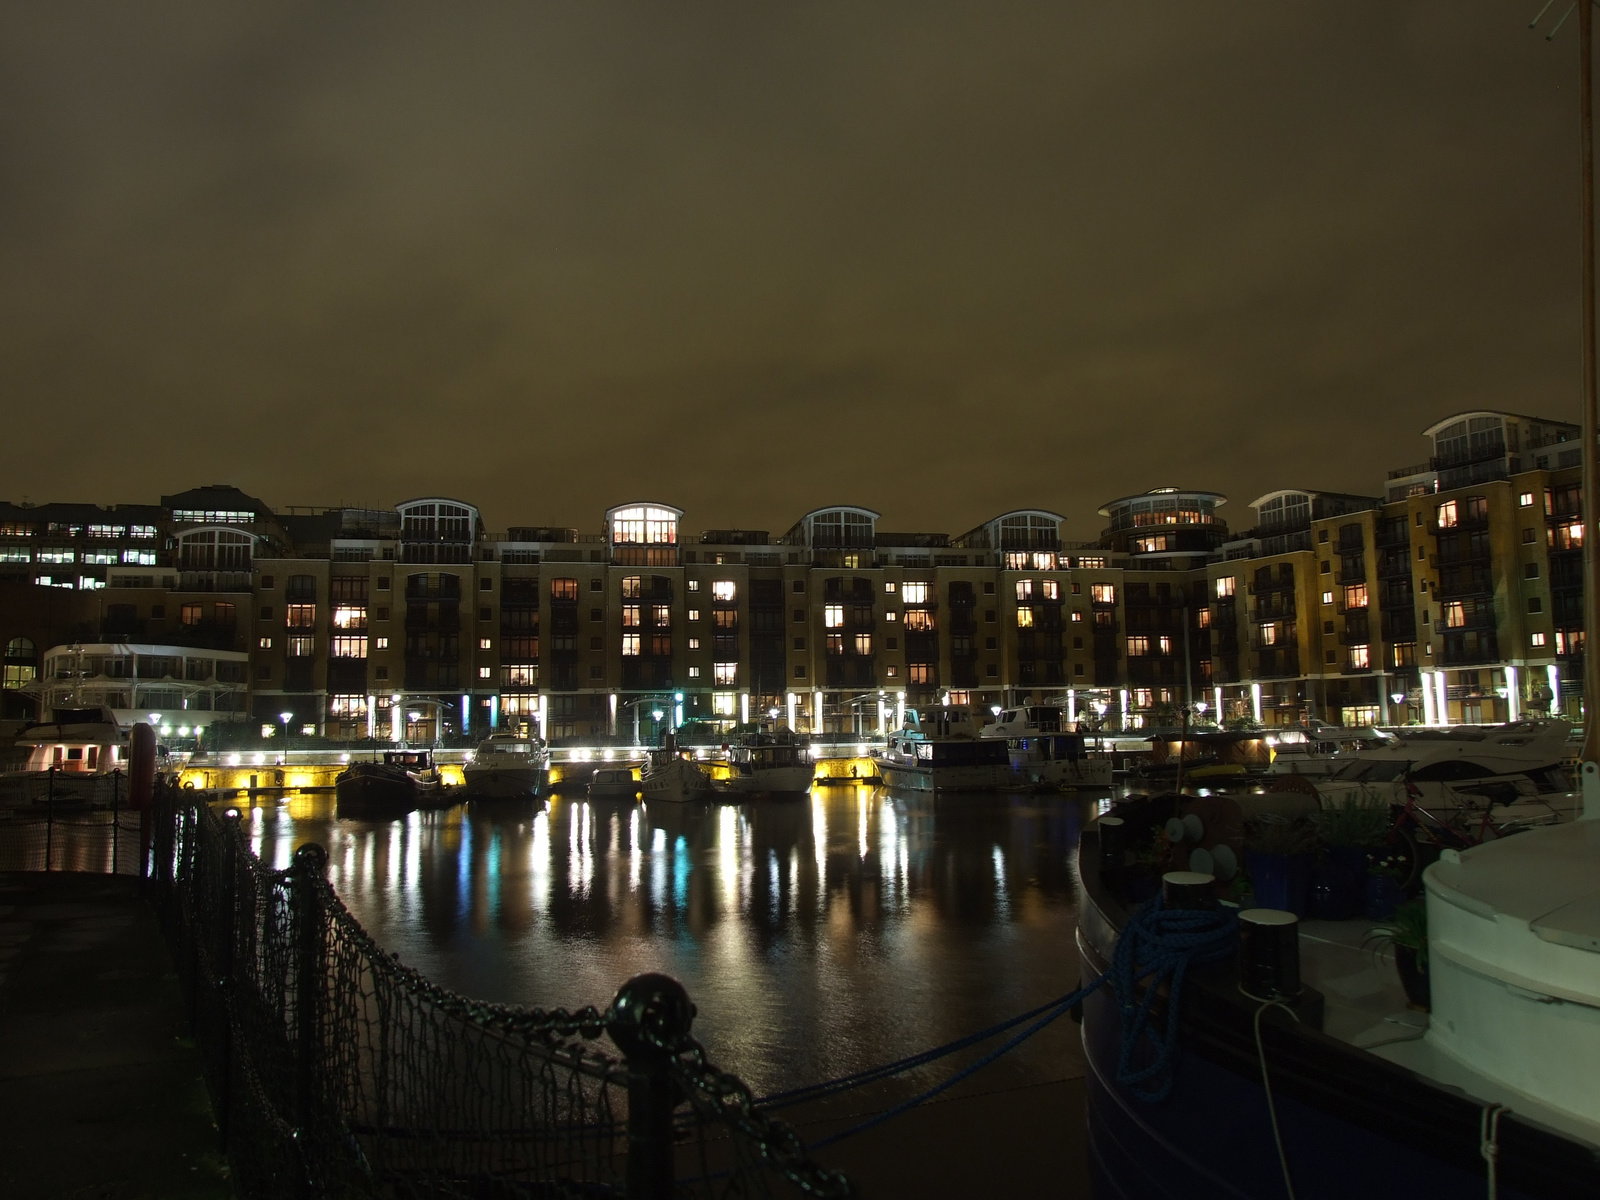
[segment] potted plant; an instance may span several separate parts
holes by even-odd
[[[1391,921],[1375,925],[1369,933],[1365,944],[1380,954],[1386,948],[1393,948],[1398,975],[1411,1006],[1427,1012],[1430,1006],[1430,994],[1426,903],[1422,901],[1409,901],[1398,906]]]
[[[1387,921],[1393,918],[1397,908],[1407,897],[1402,881],[1410,874],[1411,864],[1405,856],[1397,852],[1375,852],[1369,857],[1363,892],[1363,913],[1367,918],[1377,921]]]
[[[1291,912],[1301,918],[1307,914],[1311,880],[1312,854],[1316,842],[1314,829],[1308,821],[1291,819],[1277,814],[1264,813],[1247,822],[1244,842],[1246,866],[1252,885],[1257,906]]]
[[[1383,846],[1392,825],[1390,805],[1382,798],[1362,798],[1321,810],[1312,817],[1318,838],[1325,850],[1324,860],[1319,864],[1313,878],[1311,914],[1319,919],[1344,920],[1354,916],[1360,907],[1371,852]]]

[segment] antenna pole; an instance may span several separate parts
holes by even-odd
[[[1600,416],[1597,412],[1596,362],[1593,127],[1592,0],[1579,0],[1581,158],[1582,162],[1581,197],[1583,420],[1582,478],[1583,495],[1585,587],[1583,591],[1585,624],[1583,698],[1585,713],[1585,735],[1581,766],[1581,788],[1584,817],[1600,819],[1600,646],[1588,646],[1588,633],[1600,634],[1600,585],[1597,581],[1600,547],[1596,545],[1600,510],[1600,463],[1597,459],[1597,440],[1600,436]]]

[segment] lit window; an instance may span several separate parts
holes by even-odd
[[[290,636],[287,640],[287,655],[292,658],[303,658],[312,657],[314,653],[314,638],[309,636]]]
[[[1083,619],[1083,613],[1079,610],[1074,610],[1071,614],[1071,622],[1081,622]]]
[[[365,636],[343,635],[333,636],[330,645],[330,655],[335,658],[346,658],[365,659],[368,654],[368,640]]]
[[[640,656],[641,651],[641,638],[639,634],[623,634],[622,639],[621,654],[626,657]]]
[[[1152,706],[1154,702],[1154,692],[1150,689],[1135,689],[1132,695],[1134,707],[1147,708]]]
[[[1043,580],[1040,584],[1041,595],[1045,599],[1053,601],[1060,599],[1059,585],[1059,581],[1055,580]]]
[[[1170,636],[1166,635],[1161,635],[1158,639],[1158,649],[1160,654],[1169,655],[1172,653],[1172,644]]]
[[[1272,646],[1276,644],[1277,640],[1277,628],[1276,624],[1264,624],[1259,627],[1260,637],[1260,644],[1263,646]]]
[[[700,620],[700,611],[697,609],[689,609],[687,612],[687,617],[688,621],[693,622]]]
[[[642,624],[642,613],[641,606],[635,605],[624,605],[621,610],[621,623],[623,627],[636,627]]]
[[[198,626],[202,619],[202,606],[198,604],[184,604],[180,610],[180,622],[187,626]]]
[[[932,664],[920,663],[916,663],[908,665],[908,673],[909,683],[925,685],[934,683],[934,668]]]
[[[492,678],[493,672],[493,668],[489,666],[480,666],[478,669],[478,678],[486,680]]]
[[[688,677],[692,679],[699,678],[700,676],[700,666],[692,665],[688,667]]]
[[[736,696],[732,693],[713,693],[712,702],[713,715],[722,716],[732,716],[735,710]]]
[[[1005,552],[1004,559],[1004,565],[1007,570],[1024,570],[1028,568],[1030,560],[1030,555],[1024,551]]]
[[[715,663],[713,667],[713,682],[717,685],[733,685],[736,681],[737,663]]]
[[[635,507],[617,511],[612,517],[612,542],[620,544],[644,544],[651,545],[674,544],[676,540],[676,516],[671,511],[650,507]]]
[[[1033,569],[1038,570],[1055,570],[1057,563],[1057,556],[1052,552],[1035,552],[1033,556]]]
[[[641,576],[630,576],[622,578],[621,585],[621,595],[623,599],[639,599],[641,595]]]
[[[700,639],[696,637],[690,637],[688,640],[688,649],[691,651],[697,651],[700,647]]]
[[[669,625],[671,620],[670,613],[670,606],[663,604],[653,605],[653,613],[654,625],[661,626]]]
[[[1343,601],[1346,608],[1366,608],[1368,604],[1368,596],[1366,584],[1353,584],[1344,586],[1343,593]]]
[[[1334,593],[1330,590],[1325,590],[1322,594],[1322,605],[1332,605],[1334,600]]]
[[[258,639],[258,649],[265,650],[271,650],[274,640],[270,637],[262,637]]]
[[[1542,632],[1535,632],[1530,635],[1530,646],[1537,648],[1541,648],[1546,646],[1546,634]]]
[[[1033,616],[1033,609],[1030,607],[1019,607],[1016,613],[1016,623],[1019,628],[1028,628],[1032,627],[1034,623]]]
[[[1231,597],[1235,595],[1236,577],[1219,577],[1216,581],[1216,597],[1221,598]]]
[[[869,656],[872,652],[872,635],[865,633],[857,633],[854,637],[854,653],[859,656]]]
[[[125,550],[122,555],[122,563],[127,564],[149,566],[156,565],[156,553],[152,551]]]
[[[892,581],[886,581],[884,587],[885,593],[894,593],[896,590],[896,583]]]
[[[1033,590],[1033,580],[1024,579],[1016,581],[1015,587],[1016,599],[1020,602],[1025,602],[1031,599]]]
[[[69,548],[41,548],[37,553],[37,561],[41,563],[63,564],[76,562],[76,552]]]
[[[156,527],[147,525],[132,525],[129,530],[129,536],[133,538],[142,539],[149,539],[157,537]]]
[[[487,637],[479,638],[478,649],[486,651],[492,649],[492,639]]]
[[[1361,645],[1348,648],[1347,664],[1350,669],[1361,670],[1369,669],[1370,663],[1370,647],[1365,645]]]
[[[1136,553],[1152,553],[1163,552],[1169,549],[1169,540],[1166,535],[1134,537],[1131,548]]]
[[[826,605],[824,611],[824,623],[826,628],[841,628],[843,624],[843,605]]]
[[[365,606],[339,605],[334,607],[332,620],[334,627],[340,629],[364,629],[367,624],[367,610]]]
[[[1456,500],[1448,500],[1438,505],[1437,523],[1440,528],[1454,528],[1458,526],[1458,505]]]
[[[315,626],[315,618],[316,606],[312,604],[288,604],[286,608],[286,625],[290,628],[311,628]]]
[[[700,589],[700,581],[696,579],[691,579],[687,581],[687,590],[690,592],[698,592]]]
[[[1138,657],[1148,655],[1149,651],[1149,640],[1147,636],[1138,635],[1127,637],[1127,652],[1130,657]]]
[[[1110,584],[1090,584],[1091,602],[1101,604],[1115,604],[1115,587]]]
[[[106,565],[115,564],[118,560],[117,554],[113,551],[85,551],[81,560],[84,564],[99,565]],[[21,561],[28,561],[24,557]]]
[[[887,610],[884,615],[885,622],[895,622],[897,619],[897,614],[892,610]]]
[[[1465,626],[1466,622],[1463,602],[1447,602],[1442,605],[1446,627],[1451,628],[1460,628]]]
[[[934,615],[926,610],[915,609],[906,611],[904,615],[904,626],[908,633],[913,632],[931,632],[935,629]]]
[[[1532,507],[1534,504],[1534,492],[1523,492],[1519,494],[1519,507]]]
[[[919,605],[928,603],[929,593],[929,584],[925,582],[905,582],[901,588],[902,602],[907,605]]]
[[[843,634],[831,633],[826,635],[827,639],[826,649],[828,654],[833,655],[843,655]]]
[[[1212,623],[1212,615],[1210,607],[1197,609],[1196,622],[1198,628],[1209,628]]]
[[[894,678],[898,677],[898,667],[894,664],[890,664],[886,666],[885,671],[886,677],[890,678]]]
[[[578,581],[574,578],[556,578],[551,581],[551,599],[558,601],[576,601],[578,594]]]
[[[713,582],[712,591],[713,601],[726,603],[734,601],[736,594],[735,582],[730,580],[718,580]]]
[[[373,639],[373,648],[377,650],[387,650],[389,647],[389,638],[386,636],[381,636]]]

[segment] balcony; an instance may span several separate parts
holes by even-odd
[[[1487,565],[1475,565],[1469,567],[1457,566],[1442,569],[1440,579],[1432,591],[1436,599],[1461,599],[1494,594],[1494,582],[1492,574]]]
[[[1342,561],[1336,575],[1336,581],[1341,584],[1365,582],[1367,577],[1365,567],[1364,559],[1351,563]]]
[[[1427,461],[1419,464],[1392,469],[1387,472],[1387,480],[1393,480],[1412,477],[1429,473],[1432,469]]]
[[[178,590],[186,592],[248,593],[253,590],[251,571],[186,571],[179,573]]]

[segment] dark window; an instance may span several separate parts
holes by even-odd
[[[805,590],[805,583],[803,579],[795,579],[792,584],[792,590],[796,593],[803,593]]]
[[[1531,614],[1537,614],[1542,612],[1542,598],[1536,596],[1527,598],[1527,611]]]
[[[603,611],[599,608],[590,608],[590,620],[594,622],[598,622],[603,620]]]
[[[986,649],[991,650],[997,649],[997,639],[993,637],[989,637],[985,639],[986,643]]]
[[[803,623],[807,617],[804,609],[793,609],[793,620],[797,623]]]
[[[596,578],[590,580],[590,588],[591,592],[599,592],[603,591],[603,580]]]
[[[806,647],[806,639],[803,637],[798,637],[793,640],[793,649],[797,651],[804,651]]]
[[[151,612],[151,619],[164,619],[165,613],[164,605],[158,604],[152,605]]]
[[[493,609],[489,606],[481,606],[479,609],[479,621],[491,621],[493,618]]]
[[[803,665],[796,665],[794,674],[796,678],[804,678],[806,675],[806,667]]]
[[[263,575],[261,578],[261,587],[266,588],[271,588],[275,586],[275,579],[273,575]],[[379,585],[386,586],[386,583]]]
[[[989,595],[995,594],[995,587],[994,582],[990,581],[984,583],[983,588],[984,594]]]
[[[603,649],[603,638],[599,636],[591,636],[591,651],[599,651]]]
[[[891,637],[885,637],[885,648],[888,650],[898,650],[898,643],[897,638]]]
[[[268,621],[272,620],[274,611],[272,606],[261,606],[259,610],[259,618],[264,621]]]
[[[1540,570],[1538,562],[1534,562],[1525,564],[1524,573],[1525,578],[1532,579],[1537,579],[1540,575]]]
[[[985,612],[985,621],[989,623],[995,622],[996,618],[996,610],[992,609],[987,609]]]
[[[480,590],[485,592],[493,590],[494,583],[492,578],[487,577],[480,579]]]
[[[1329,532],[1325,528],[1319,531],[1318,539],[1319,543],[1327,543],[1329,540]]]

